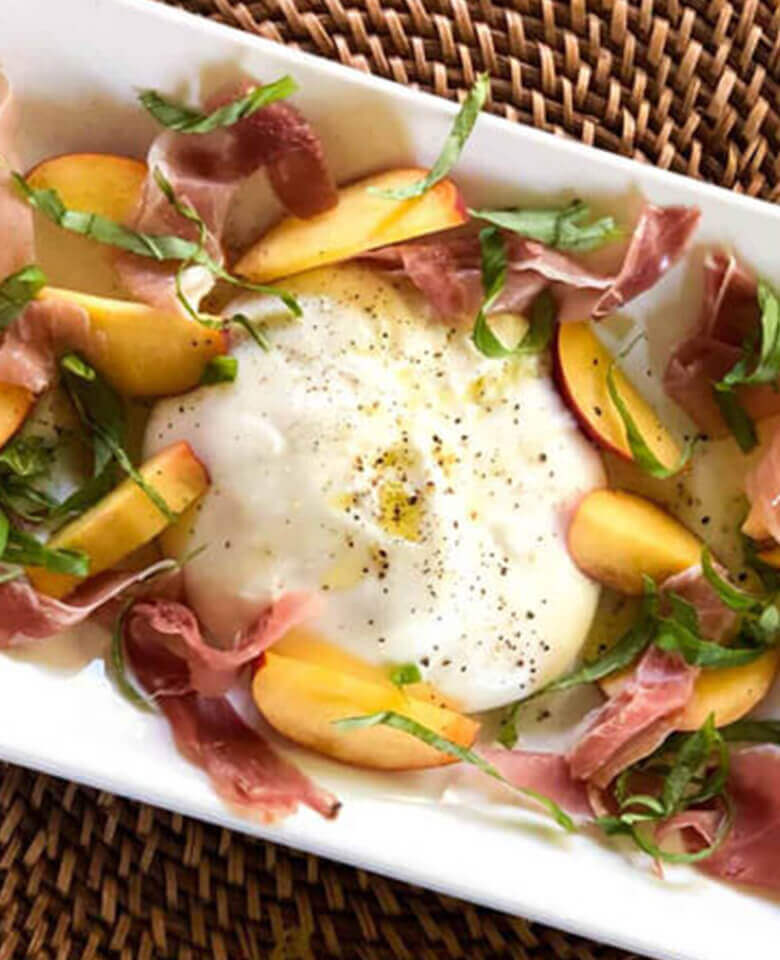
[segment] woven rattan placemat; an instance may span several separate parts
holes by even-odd
[[[629,960],[628,955],[537,925],[472,906],[18,768],[0,767],[0,960],[25,957],[51,960],[172,957],[181,960],[302,960],[331,956],[364,960],[431,960],[511,957],[520,960]],[[774,2],[709,0],[519,0],[509,3],[461,0],[185,0],[177,4],[193,12],[453,99],[469,85],[479,69],[493,76],[491,109],[502,115],[767,199],[780,199],[780,95],[780,8]]]

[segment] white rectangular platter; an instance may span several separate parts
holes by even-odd
[[[82,659],[55,670],[47,657],[14,655],[0,659],[0,757],[15,762],[557,926],[649,955],[677,960],[762,960],[777,956],[780,907],[681,869],[660,880],[648,868],[586,836],[568,836],[529,816],[513,821],[445,803],[426,780],[423,802],[414,803],[416,779],[402,778],[388,790],[386,781],[303,757],[304,766],[345,801],[337,822],[326,822],[307,810],[277,827],[263,827],[233,815],[216,797],[202,774],[178,757],[161,720],[141,714],[117,697],[104,675],[102,661]],[[291,72],[301,89],[295,100],[323,135],[327,154],[339,181],[410,160],[431,163],[451,122],[455,107],[446,102],[143,0],[2,0],[0,7],[0,64],[12,79],[23,110],[22,156],[26,166],[45,154],[95,149],[142,156],[153,133],[153,124],[134,103],[137,89],[150,87],[181,96],[236,65],[262,80]],[[498,205],[573,193],[618,209],[638,192],[657,203],[696,203],[704,213],[697,244],[727,243],[760,272],[779,282],[780,209],[485,115],[479,121],[455,174],[471,205]],[[636,321],[668,324],[667,343],[691,319],[699,288],[690,265],[680,266],[629,311]]]

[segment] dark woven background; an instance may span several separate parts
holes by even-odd
[[[332,956],[358,960],[474,960],[509,957],[519,960],[630,960],[629,955],[519,919],[511,918],[143,806],[11,767],[0,767],[0,959],[68,960],[176,958],[180,960],[304,960]],[[492,109],[501,115],[771,200],[778,199],[780,9],[770,2],[710,0],[517,0],[509,4],[458,0],[272,0],[244,3],[225,0],[186,0],[176,5],[242,29],[453,98],[470,85],[477,71],[487,69],[493,77]]]

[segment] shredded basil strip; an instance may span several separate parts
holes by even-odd
[[[167,128],[183,134],[202,134],[209,133],[219,128],[231,126],[244,119],[263,107],[292,95],[298,88],[293,78],[288,74],[271,83],[255,86],[246,94],[218,108],[207,114],[172,101],[153,90],[145,90],[138,94],[139,101],[158,123]]]
[[[130,607],[134,601],[130,599],[124,603],[116,619],[112,632],[110,652],[111,671],[118,690],[123,697],[134,706],[146,712],[156,712],[151,702],[138,691],[129,678],[124,650],[124,644],[123,635],[125,618]]]
[[[86,577],[89,572],[89,556],[82,551],[56,548],[48,548],[31,535],[13,527],[0,509],[0,541],[4,541],[0,558],[4,563],[22,566],[35,566],[42,567],[52,572],[82,577]]]
[[[63,382],[80,418],[92,437],[94,460],[94,478],[99,478],[113,459],[171,523],[178,518],[153,485],[148,483],[132,463],[124,448],[125,418],[120,398],[105,380],[82,358],[75,354],[69,354],[62,357]]]
[[[235,324],[242,327],[262,350],[266,352],[270,350],[271,346],[263,326],[252,323],[246,315],[241,313],[237,313],[228,318],[228,323]]]
[[[674,466],[668,467],[657,458],[643,437],[625,402],[620,395],[615,383],[613,362],[608,369],[606,380],[607,390],[624,426],[630,450],[634,461],[641,470],[651,476],[661,479],[665,479],[676,475],[686,466],[690,459],[695,441],[691,440],[687,443],[678,461]]]
[[[498,229],[490,226],[479,232],[482,263],[482,282],[484,298],[473,327],[472,339],[477,349],[485,356],[491,358],[502,358],[540,353],[548,346],[553,332],[555,316],[555,304],[550,294],[545,290],[537,297],[532,306],[529,327],[522,339],[513,347],[506,347],[495,334],[488,323],[487,314],[500,295],[505,285],[508,268],[505,243]]]
[[[203,371],[200,381],[201,386],[229,383],[235,381],[238,371],[238,361],[235,356],[227,355],[220,355],[210,359]]]
[[[7,328],[11,323],[37,295],[47,282],[46,276],[38,266],[30,264],[5,278],[0,284],[0,330]]]
[[[369,193],[395,200],[403,200],[421,196],[448,175],[456,163],[486,101],[490,87],[490,76],[486,73],[481,73],[477,78],[463,102],[458,112],[440,153],[427,175],[422,179],[404,187],[394,188],[368,187]]]
[[[471,216],[491,223],[495,226],[508,230],[556,249],[583,252],[593,250],[621,236],[621,231],[617,228],[613,217],[607,216],[588,224],[583,222],[590,216],[590,207],[581,200],[574,200],[565,207],[542,209],[469,209]]]
[[[741,403],[736,393],[731,390],[720,390],[713,386],[713,396],[726,424],[743,453],[748,453],[754,449],[758,442],[758,438],[755,425],[752,419]]]
[[[729,767],[729,755],[724,739],[715,726],[714,714],[710,714],[703,726],[692,733],[670,737],[654,755],[623,771],[615,783],[614,794],[619,806],[618,814],[596,818],[595,822],[609,835],[628,835],[640,849],[655,859],[671,863],[694,863],[710,857],[722,844],[729,832],[733,818],[733,805],[725,790]],[[682,811],[716,798],[724,803],[725,813],[714,842],[709,846],[692,853],[666,851],[642,830],[643,825],[657,825]],[[662,768],[664,773],[659,796],[629,793],[628,785],[634,772],[658,773],[657,757],[666,757],[675,748],[676,756]],[[710,773],[713,755],[717,760]]]
[[[422,681],[422,676],[418,666],[413,663],[401,664],[391,670],[390,679],[393,684],[397,686],[403,686],[418,683]]]
[[[756,720],[746,719],[734,722],[720,729],[720,733],[726,742],[769,743],[780,745],[780,720]]]
[[[32,523],[38,523],[48,518],[57,504],[56,500],[35,485],[35,481],[45,478],[50,474],[55,450],[40,436],[19,436],[10,440],[0,451],[0,503],[20,518]]]
[[[211,257],[206,249],[208,234],[207,225],[195,208],[178,198],[172,186],[159,167],[155,167],[153,174],[156,183],[168,201],[180,215],[196,225],[199,239],[191,255],[184,260],[176,275],[177,297],[187,312],[197,321],[203,324],[204,320],[190,303],[184,294],[181,281],[184,270],[191,265],[203,266],[215,277],[237,287],[280,298],[292,315],[300,317],[303,313],[296,299],[285,290],[273,286],[253,283],[247,280],[234,276]]]
[[[573,821],[554,801],[537,791],[527,788],[521,788],[512,784],[491,764],[474,751],[460,746],[413,720],[393,711],[383,711],[368,715],[352,717],[333,721],[335,726],[346,731],[384,725],[411,735],[439,751],[458,760],[474,766],[482,772],[508,786],[513,790],[536,801],[552,816],[559,825],[568,831],[573,831],[575,827]]]
[[[731,610],[738,613],[745,613],[753,611],[761,604],[760,598],[741,590],[734,586],[727,580],[720,575],[714,567],[709,549],[704,546],[701,556],[701,566],[703,575],[723,604]]]
[[[746,647],[730,647],[702,639],[679,622],[671,619],[662,620],[653,642],[661,649],[668,652],[678,652],[690,665],[713,669],[721,669],[743,665],[753,662],[764,654],[770,646],[766,644]]]

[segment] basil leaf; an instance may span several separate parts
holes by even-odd
[[[742,405],[734,390],[723,390],[713,387],[713,396],[729,429],[743,453],[748,453],[755,448],[758,442],[758,438],[754,422]]]
[[[86,577],[89,572],[89,556],[82,551],[65,549],[51,549],[42,544],[33,536],[11,527],[2,557],[4,561],[22,566],[39,566],[53,572],[82,577]]]
[[[101,376],[82,358],[74,354],[65,355],[61,363],[63,370],[63,381],[80,418],[92,436],[94,455],[94,478],[100,477],[112,459],[128,475],[170,522],[175,522],[177,515],[158,492],[133,465],[123,446],[126,427],[125,415],[119,396]]]
[[[88,237],[104,244],[159,261],[191,259],[198,251],[198,244],[173,236],[144,234],[110,220],[98,214],[67,209],[56,190],[32,188],[20,174],[13,172],[12,177],[23,198],[32,206],[63,229]]]
[[[46,493],[33,486],[27,479],[13,475],[0,476],[0,503],[4,504],[10,511],[19,517],[31,523],[39,523],[49,518],[52,512],[57,506],[57,501]]]
[[[760,324],[760,344],[759,355],[751,372],[748,368],[754,359],[755,343],[748,343],[743,346],[743,355],[740,359],[715,386],[718,391],[729,390],[738,385],[775,384],[780,376],[780,302],[771,287],[764,281],[759,281],[757,292],[758,303],[761,311]]]
[[[536,791],[528,788],[520,788],[513,785],[491,764],[474,751],[456,744],[417,722],[393,711],[382,711],[369,715],[353,717],[333,721],[334,725],[345,731],[383,725],[399,730],[417,738],[440,752],[476,767],[480,771],[539,803],[548,811],[558,824],[568,831],[575,829],[572,819],[551,799]]]
[[[0,509],[0,557],[2,557],[7,546],[10,533],[10,522],[6,514]]]
[[[720,733],[725,741],[730,742],[770,743],[780,745],[780,720],[754,720],[746,719],[734,722],[720,729]]]
[[[605,217],[588,224],[583,223],[591,213],[588,205],[578,199],[564,207],[547,209],[523,209],[519,208],[499,210],[485,209],[469,209],[469,215],[557,249],[583,252],[593,250],[619,237],[621,233],[612,217]]]
[[[655,645],[666,652],[678,652],[691,665],[714,669],[720,669],[748,664],[762,656],[769,649],[767,645],[744,647],[729,647],[702,639],[678,622],[670,619],[661,621],[659,630],[654,640]]]
[[[204,368],[200,381],[200,385],[202,386],[233,382],[236,378],[238,370],[238,359],[234,356],[226,355],[212,357]]]
[[[664,781],[661,798],[665,815],[670,816],[677,812],[682,806],[690,784],[704,764],[708,762],[716,743],[717,733],[714,722],[714,715],[711,713],[704,725],[698,730],[689,735],[680,748],[672,768]]]
[[[422,681],[422,675],[417,665],[413,663],[409,663],[399,665],[391,670],[390,679],[393,684],[397,686],[401,686],[418,683]]]
[[[672,611],[672,618],[678,622],[684,627],[695,634],[699,634],[700,628],[698,613],[694,605],[680,596],[674,593],[668,593],[666,596]]]
[[[555,304],[549,293],[544,291],[536,299],[532,307],[529,327],[522,339],[513,347],[506,347],[495,334],[488,323],[487,314],[500,295],[505,285],[507,272],[506,250],[504,241],[499,231],[493,227],[484,229],[479,233],[482,258],[482,280],[484,299],[475,321],[472,333],[472,339],[477,349],[488,358],[500,358],[540,353],[548,346],[553,332],[555,316]]]
[[[153,174],[156,183],[168,201],[178,213],[197,226],[199,235],[198,243],[191,255],[185,258],[176,276],[177,297],[187,312],[197,321],[203,323],[203,319],[189,302],[183,291],[181,280],[184,270],[191,265],[200,265],[209,270],[213,276],[237,287],[280,298],[292,315],[300,317],[303,313],[296,299],[286,291],[278,287],[262,284],[257,284],[232,275],[210,256],[205,247],[208,235],[208,229],[205,222],[195,208],[178,198],[171,184],[165,177],[160,168],[156,167]]]
[[[88,479],[85,483],[52,509],[49,519],[55,523],[55,529],[72,517],[80,515],[110,492],[117,484],[117,473],[113,460],[101,473]]]
[[[614,378],[614,362],[607,372],[606,384],[609,396],[619,415],[625,429],[629,447],[634,461],[641,470],[651,476],[661,479],[665,479],[674,476],[684,468],[690,459],[695,441],[688,441],[677,463],[671,467],[664,465],[655,455],[646,442],[627,406],[618,392]]]
[[[28,478],[45,476],[49,474],[54,454],[52,447],[41,436],[30,436],[28,437],[15,437],[0,450],[0,473],[4,467],[18,478]]]
[[[243,327],[259,347],[267,353],[270,349],[270,343],[263,327],[253,324],[247,316],[241,313],[233,314],[228,320],[228,323],[233,323]]]
[[[11,323],[37,295],[47,281],[45,276],[38,266],[31,264],[8,276],[0,284],[0,330],[7,328]]]
[[[141,710],[148,712],[157,712],[151,702],[138,691],[129,678],[124,651],[124,622],[127,614],[134,601],[130,599],[124,603],[116,619],[112,632],[110,651],[110,661],[113,678],[120,694],[129,702]]]
[[[153,90],[142,91],[138,97],[139,101],[158,123],[167,128],[185,134],[205,134],[220,128],[230,126],[244,119],[263,107],[290,96],[299,88],[291,76],[287,75],[269,84],[255,86],[246,94],[206,114],[171,101]]]
[[[760,598],[741,590],[734,586],[717,572],[713,564],[709,549],[704,546],[701,556],[701,566],[703,575],[722,603],[731,610],[738,613],[754,612],[761,604]]]
[[[421,196],[449,174],[457,161],[483,107],[490,89],[490,76],[483,72],[477,78],[463,102],[439,155],[427,175],[422,179],[407,186],[393,189],[386,189],[375,187],[368,188],[370,193],[390,199],[403,200]]]

